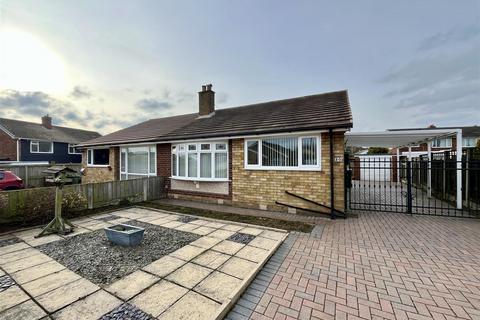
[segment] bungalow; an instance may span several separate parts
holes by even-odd
[[[352,118],[347,91],[340,91],[216,110],[214,101],[215,93],[210,85],[205,85],[199,93],[199,112],[150,120],[80,144],[83,151],[84,182],[93,182],[130,179],[151,176],[164,176],[167,180],[166,186],[168,196],[173,198],[222,203],[246,207],[282,211],[309,207],[313,204],[300,198],[306,198],[341,211],[344,207],[344,133],[352,127]]]
[[[101,136],[96,132],[52,125],[52,118],[47,115],[42,117],[41,123],[36,123],[4,118],[0,118],[0,161],[17,162],[44,162],[67,163],[81,163],[81,154],[74,145]]]

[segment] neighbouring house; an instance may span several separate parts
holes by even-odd
[[[352,117],[347,90],[215,110],[215,93],[210,85],[205,85],[199,93],[199,113],[153,119],[113,133],[79,144],[83,151],[84,182],[97,182],[111,180],[121,180],[152,176],[161,176],[167,179],[167,197],[230,204],[245,207],[284,211],[288,210],[282,203],[302,208],[312,204],[286,193],[288,191],[330,207],[332,198],[336,209],[344,210],[344,133],[352,127]],[[297,211],[292,206],[288,211]]]
[[[462,129],[462,149],[475,148],[480,137],[480,126],[475,125],[473,126],[444,127],[436,127],[435,125],[431,125],[425,128],[416,128],[394,129],[389,129],[386,131],[400,131],[423,130],[455,129]],[[432,152],[451,151],[456,150],[456,137],[447,137],[435,139],[431,142],[431,146]],[[426,153],[428,149],[427,143],[423,143],[419,144],[410,146],[412,154],[413,156],[421,155]],[[404,146],[399,149],[400,154],[403,155],[407,154],[409,150],[408,146]],[[396,152],[396,148],[392,152],[394,155]]]
[[[75,145],[82,142],[101,136],[96,132],[52,125],[52,118],[47,115],[41,118],[41,123],[36,123],[10,119],[0,118],[0,161],[13,162],[44,162],[67,163],[81,163],[82,158],[80,151],[76,149]]]

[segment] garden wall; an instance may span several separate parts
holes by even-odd
[[[165,197],[164,178],[160,177],[149,177],[140,179],[71,185],[64,185],[64,194],[62,208],[67,216],[76,216],[75,212],[83,211],[110,205],[115,205],[121,202],[130,203],[159,199]],[[54,213],[55,187],[43,187],[39,188],[0,192],[0,225],[5,224],[11,225],[15,223],[22,224],[27,224],[30,222],[46,222],[52,218]]]

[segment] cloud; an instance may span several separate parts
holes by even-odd
[[[75,86],[70,94],[70,96],[76,99],[82,99],[86,98],[87,99],[91,98],[93,94],[92,93],[88,88],[80,86]]]
[[[172,108],[173,106],[170,102],[166,101],[159,100],[154,98],[145,98],[138,100],[135,104],[135,106],[146,112],[151,112],[167,110]]]
[[[402,111],[409,121],[423,124],[436,121],[445,125],[464,125],[480,123],[480,113],[478,109],[480,105],[480,45],[459,46],[451,45],[433,52],[419,53],[416,58],[405,64],[391,70],[379,79],[378,83],[387,88],[384,98],[397,109]],[[446,35],[441,43],[453,42],[453,40],[446,40]],[[432,39],[429,43],[434,43]]]
[[[434,49],[450,44],[458,43],[462,42],[466,42],[480,35],[480,26],[476,25],[472,25],[461,28],[454,28],[446,32],[436,34],[423,40],[419,46],[419,51],[425,51]]]
[[[46,93],[37,91],[33,92],[22,92],[14,90],[4,90],[0,92],[0,107],[4,110],[15,110],[19,113],[25,113],[35,115],[43,115],[47,112],[49,108],[58,104],[58,102],[47,94]]]

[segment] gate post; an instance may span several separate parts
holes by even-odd
[[[411,165],[411,161],[409,160],[407,160],[406,164],[407,170],[406,174],[407,182],[407,200],[406,198],[407,204],[407,213],[412,214],[413,214],[412,205],[412,184]]]

